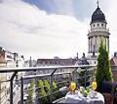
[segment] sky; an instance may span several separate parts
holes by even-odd
[[[56,56],[60,57],[61,58],[66,58],[75,57],[77,52],[78,52],[80,58],[81,57],[83,52],[85,52],[87,56],[88,48],[88,40],[87,35],[90,28],[90,23],[92,14],[96,8],[96,0],[0,0],[0,44],[3,48],[12,52],[16,52],[24,55],[24,57],[28,58],[31,56],[36,59],[39,58],[52,58]],[[115,0],[100,0],[100,6],[101,10],[105,13],[106,19],[108,23],[108,27],[110,31],[111,35],[110,36],[110,55],[112,56],[115,51],[117,51],[117,45],[116,47],[117,42],[116,40],[117,30],[116,26],[117,20],[117,15],[114,10],[117,10],[117,1]]]

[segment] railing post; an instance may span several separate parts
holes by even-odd
[[[72,73],[69,74],[70,78],[70,82],[71,81],[73,80],[72,75]]]
[[[86,88],[87,78],[87,67],[85,70],[85,86]]]
[[[10,104],[13,104],[13,80],[17,73],[18,72],[14,72],[12,76],[11,75],[10,84]]]
[[[53,79],[53,75],[51,75],[50,78],[51,87],[50,88],[50,100],[52,103],[52,87]]]
[[[73,80],[75,83],[77,78],[76,77],[77,68],[75,68],[73,72],[73,77],[72,75],[73,78]]]
[[[10,80],[10,104],[13,104],[13,80]]]
[[[23,77],[21,77],[21,104],[23,104]]]

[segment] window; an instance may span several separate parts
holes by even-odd
[[[99,26],[99,24],[96,25]]]
[[[95,27],[95,24],[93,24],[93,27]]]
[[[101,24],[102,28],[104,25],[105,24]]]

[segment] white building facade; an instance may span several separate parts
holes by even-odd
[[[6,50],[1,47],[0,48],[0,68],[11,68],[20,67],[24,67],[24,58],[20,55],[17,54],[19,53],[14,53]],[[0,104],[9,104],[9,100],[10,96],[9,98],[10,94],[10,82],[1,82],[1,81],[5,81],[10,79],[13,73],[3,73],[5,74],[1,73],[0,72]],[[15,92],[17,92],[17,87],[15,83],[15,80],[13,83],[14,90],[13,88],[14,93]],[[21,72],[17,75],[21,75],[22,74]]]

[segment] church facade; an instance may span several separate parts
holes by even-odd
[[[99,5],[99,3],[97,3],[97,7],[95,11],[93,13],[91,19],[90,26],[90,30],[88,34],[88,60],[90,64],[97,64],[97,57],[99,53],[99,49],[101,41],[104,43],[102,44],[105,44],[106,49],[109,53],[109,34],[110,36],[109,29],[107,27],[107,22],[104,14],[100,8]]]

